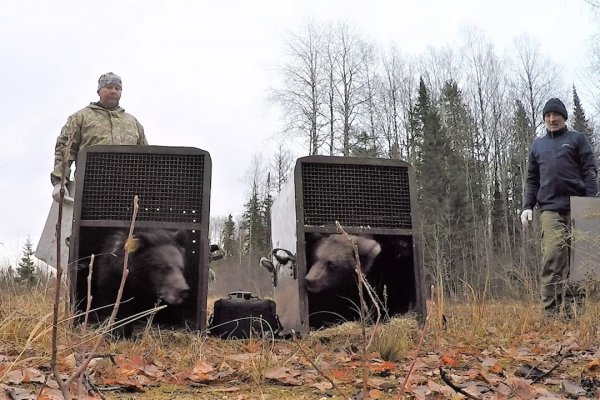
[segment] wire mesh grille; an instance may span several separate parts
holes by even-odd
[[[203,185],[205,162],[203,154],[164,154],[89,152],[86,159],[81,216],[81,220],[130,220],[133,212],[133,199],[136,194],[139,199],[139,207],[138,220],[169,222],[185,222],[200,223],[203,198]]]
[[[411,229],[411,207],[408,168],[403,166],[361,165],[306,163],[302,163],[302,185],[304,208],[304,224],[308,226],[335,226],[335,220],[339,221],[342,225],[366,228],[390,228]]]

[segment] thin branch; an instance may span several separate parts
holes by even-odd
[[[128,239],[124,247],[125,249],[125,253],[122,276],[120,285],[112,312],[109,319],[108,325],[111,326],[115,321],[123,294],[126,280],[129,273],[128,264],[129,255],[133,247],[133,233],[136,219],[139,209],[139,203],[138,196],[134,195],[133,206],[134,204],[132,219],[130,227]],[[83,373],[99,348],[104,338],[104,334],[100,334],[97,339],[92,349],[85,359],[75,372],[67,379],[66,383],[69,384],[82,373]]]
[[[334,381],[325,374],[321,370],[313,361],[307,354],[302,347],[300,343],[295,340],[294,339],[294,343],[298,346],[298,348],[302,354],[319,374],[325,378],[332,386],[344,399],[351,400],[351,399],[352,398],[347,395],[336,385]]]
[[[65,400],[71,400],[71,396],[69,392],[68,384],[64,383],[60,375],[57,362],[58,346],[58,319],[63,271],[61,263],[62,231],[62,222],[65,188],[66,173],[68,165],[68,161],[73,138],[72,134],[68,139],[63,155],[61,167],[62,171],[61,176],[61,185],[59,193],[58,212],[56,227],[56,245],[57,249],[56,258],[56,271],[57,269],[56,280],[55,293],[53,305],[52,334],[51,359],[50,366],[56,381],[57,382]]]
[[[439,367],[440,375],[443,381],[450,387],[458,393],[459,393],[465,396],[470,399],[477,400],[481,400],[480,398],[470,394],[454,383],[452,381],[447,375],[445,371],[444,371],[442,367]]]
[[[361,353],[362,375],[363,382],[362,383],[362,395],[364,399],[368,398],[368,373],[366,357],[367,350],[366,319],[366,304],[364,300],[363,287],[364,275],[362,272],[357,245],[352,242],[349,236],[338,221],[336,221],[337,228],[342,232],[352,247],[355,259],[355,270],[358,280],[359,307],[361,327],[362,343]]]
[[[408,382],[416,364],[424,339],[426,331],[428,325],[427,323],[430,315],[426,315],[425,321],[421,330],[418,344],[415,350],[415,354],[402,386],[396,399],[402,399],[406,389]]]
[[[547,377],[561,364],[563,360],[571,355],[571,354],[570,350],[564,354],[552,368],[543,374],[542,375],[533,377],[532,380],[534,382],[538,382]],[[561,348],[560,347],[557,355],[560,355],[561,349],[562,351],[562,345]]]

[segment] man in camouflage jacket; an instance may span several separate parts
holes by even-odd
[[[73,161],[77,160],[78,153],[91,146],[112,144],[121,145],[147,145],[143,127],[136,118],[119,106],[122,90],[122,82],[120,77],[111,71],[99,77],[97,92],[99,96],[99,101],[93,103],[71,115],[62,129],[56,143],[55,152],[54,168],[51,174],[51,181],[54,186],[52,197],[57,201],[59,199],[65,151],[70,140],[70,150],[66,167],[67,175]],[[65,187],[64,197],[70,200],[69,194]]]

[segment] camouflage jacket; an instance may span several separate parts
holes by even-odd
[[[72,139],[67,170],[68,171],[73,161],[76,161],[78,153],[91,146],[98,145],[118,144],[127,145],[148,145],[143,128],[137,119],[120,107],[115,110],[109,110],[96,102],[89,105],[70,116],[61,131],[56,143],[54,162],[54,169],[51,175],[51,181],[53,185],[60,182],[62,174],[63,155],[70,138]]]

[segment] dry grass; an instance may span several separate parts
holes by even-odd
[[[298,347],[299,343],[317,367],[324,365],[327,356],[337,352],[349,354],[360,353],[361,327],[356,323],[346,323],[335,327],[314,332],[298,343],[265,339],[230,341],[221,340],[190,331],[166,331],[150,325],[136,340],[108,341],[100,348],[100,353],[122,354],[128,357],[141,356],[145,359],[159,362],[173,372],[190,369],[200,361],[217,365],[226,362],[246,376],[248,381],[258,390],[265,387],[265,372],[272,367],[289,367],[292,359],[302,358]],[[586,304],[583,312],[572,321],[543,319],[538,303],[513,302],[509,301],[450,304],[446,301],[443,305],[430,301],[427,308],[430,318],[421,355],[425,352],[443,353],[450,348],[467,347],[475,351],[495,347],[513,348],[530,343],[533,337],[556,342],[563,340],[566,331],[571,332],[581,346],[595,347],[600,340],[599,303],[590,301]],[[50,337],[52,302],[52,289],[47,287],[26,288],[0,281],[0,346],[3,355],[19,356],[13,365],[3,365],[5,374],[9,369],[48,366],[50,358]],[[416,317],[408,315],[368,329],[374,338],[368,351],[390,361],[410,362],[415,355],[420,329]],[[78,328],[71,325],[65,317],[61,315],[59,359],[71,354],[78,343]],[[244,363],[237,360],[240,355],[244,355]],[[207,303],[212,306],[214,298]]]
[[[50,358],[52,315],[53,287],[41,284],[32,287],[18,283],[10,279],[3,279],[0,283],[0,343],[11,343],[16,349],[21,349],[24,357],[23,361],[27,360],[27,354],[36,354],[35,358],[45,360]],[[62,342],[66,345],[71,342],[71,325],[70,321],[63,312],[60,317],[62,330],[58,331]]]

